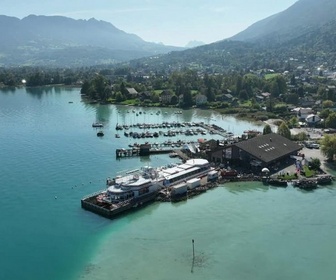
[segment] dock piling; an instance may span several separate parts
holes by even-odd
[[[194,265],[195,261],[195,257],[194,244],[194,239],[192,239],[192,243],[193,255],[192,265],[191,269],[191,273],[193,273]]]

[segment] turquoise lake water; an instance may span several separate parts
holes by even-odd
[[[237,134],[258,126],[229,117],[224,118],[213,112],[197,110],[189,110],[177,115],[174,109],[155,108],[151,109],[95,105],[87,105],[82,102],[78,89],[55,88],[23,89],[0,90],[0,176],[2,200],[0,208],[0,238],[1,242],[0,267],[0,279],[168,279],[334,279],[336,274],[334,262],[336,258],[336,194],[334,186],[323,187],[312,192],[301,191],[293,188],[269,188],[257,183],[226,184],[186,202],[174,204],[166,203],[156,203],[131,214],[111,221],[81,209],[79,200],[84,196],[103,188],[107,177],[115,175],[118,171],[137,168],[146,165],[159,166],[173,161],[167,155],[115,160],[115,148],[124,148],[135,140],[124,137],[115,138],[115,124],[122,123],[176,121],[202,121],[219,125]],[[104,137],[99,139],[91,125],[95,121],[105,122]],[[195,258],[193,263],[191,239],[195,239]],[[130,111],[134,110],[147,113],[137,116]],[[160,109],[160,115],[155,114]]]

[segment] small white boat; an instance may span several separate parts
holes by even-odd
[[[100,128],[104,126],[103,125],[102,123],[96,123],[98,122],[94,123],[93,122],[92,127],[96,127]]]

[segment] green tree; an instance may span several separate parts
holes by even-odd
[[[183,93],[183,107],[191,107],[193,103],[192,95],[190,90],[188,89],[186,89]]]
[[[278,75],[276,78],[276,82],[278,86],[279,94],[280,95],[285,94],[287,90],[287,84],[285,79],[282,75]]]
[[[336,153],[336,135],[326,135],[322,138],[321,143],[321,152],[327,157],[328,161],[332,161],[333,160]]]
[[[117,102],[122,102],[124,99],[124,97],[121,92],[117,92],[115,95],[115,98]]]
[[[208,101],[210,102],[215,101],[215,96],[213,88],[209,87],[208,87],[206,91],[206,96]]]
[[[93,83],[94,87],[98,94],[100,96],[104,94],[105,86],[106,86],[106,82],[105,78],[101,75],[98,75],[94,78]]]
[[[291,134],[290,130],[285,122],[282,122],[279,127],[278,130],[278,134],[282,136],[288,138],[286,139],[291,139]]]
[[[263,135],[269,134],[273,132],[270,125],[268,124],[266,124],[263,130]]]
[[[299,97],[297,93],[290,93],[286,95],[286,103],[293,104],[293,105],[297,105],[299,100]]]
[[[272,96],[277,97],[280,95],[280,90],[277,82],[275,81],[274,80],[271,84],[271,92]]]
[[[238,76],[236,82],[236,95],[238,95],[242,89],[243,80],[241,76]]]
[[[324,119],[325,119],[333,112],[329,109],[324,109],[320,112],[319,116]]]
[[[243,100],[247,100],[248,98],[248,92],[244,89],[242,89],[239,93],[239,99]]]
[[[325,122],[325,126],[329,128],[336,128],[336,112],[332,112],[332,114],[331,112],[327,118],[326,118]]]
[[[291,136],[291,139],[294,141],[304,141],[308,139],[308,137],[307,133],[303,132],[298,132],[300,133]]]
[[[293,116],[288,122],[288,126],[291,128],[297,127],[299,123],[299,122],[297,117]]]
[[[297,93],[299,97],[304,97],[304,90],[302,86],[301,86],[297,89]]]
[[[171,105],[176,105],[178,102],[178,97],[175,95],[173,95],[171,99],[171,103],[170,101]]]
[[[89,81],[85,80],[87,81],[84,81],[83,85],[82,83],[81,92],[82,94],[86,94],[88,93],[90,88],[90,84]]]
[[[127,96],[128,92],[124,83],[123,81],[120,85],[120,91],[123,96]]]
[[[321,165],[321,162],[319,158],[312,158],[311,162],[310,163],[310,168],[314,170],[319,170]]]
[[[284,113],[288,111],[288,109],[287,104],[279,103],[280,104],[276,104],[274,107],[273,111],[276,113]]]
[[[266,104],[266,110],[269,112],[273,112],[273,99],[271,94],[270,97],[267,99]]]
[[[296,81],[294,73],[291,77],[290,82],[291,85],[296,85]]]
[[[332,108],[334,106],[334,102],[331,100],[324,100],[322,103],[322,107],[325,108]]]
[[[324,86],[319,86],[317,92],[318,96],[323,100],[327,100],[328,95],[327,94],[326,87]]]

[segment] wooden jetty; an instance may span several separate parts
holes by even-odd
[[[155,154],[168,154],[172,152],[173,150],[170,148],[160,148],[162,149],[155,148],[153,149],[150,144],[141,144],[139,147],[135,148],[126,149],[120,148],[122,149],[116,149],[116,158],[130,157],[141,156],[149,156]]]

